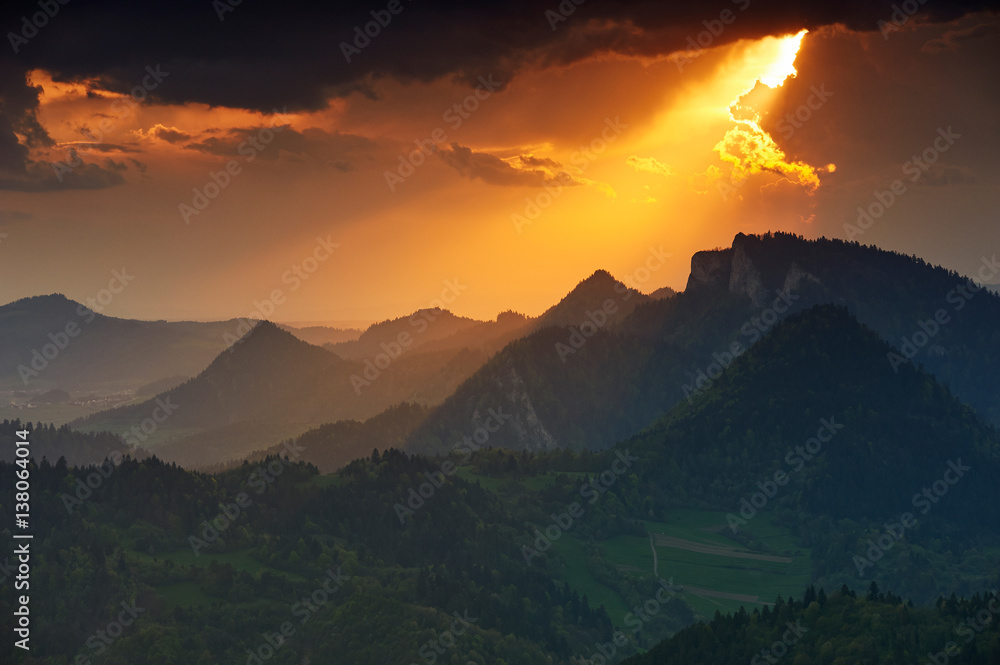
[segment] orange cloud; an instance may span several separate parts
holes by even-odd
[[[641,157],[633,155],[628,157],[627,163],[638,171],[652,173],[666,177],[677,173],[669,166],[652,157]]]
[[[775,173],[801,186],[810,194],[820,186],[819,173],[834,170],[834,165],[818,168],[801,161],[790,161],[768,132],[760,126],[761,113],[748,103],[756,91],[756,85],[733,101],[730,107],[730,118],[735,124],[714,147],[721,159],[731,167],[730,182],[737,186],[753,175],[764,173]],[[794,64],[801,42],[807,31],[803,30],[796,35],[779,39],[764,73],[758,78],[759,82],[770,88],[781,86],[785,80],[797,74]]]

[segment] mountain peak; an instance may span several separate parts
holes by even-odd
[[[581,282],[581,284],[604,283],[614,283],[618,281],[607,271],[603,269],[597,269],[593,274]]]
[[[269,320],[260,320],[243,338],[244,342],[252,338],[257,341],[266,340],[280,340],[284,342],[293,341],[300,343],[304,343],[294,335]]]
[[[32,296],[19,299],[5,306],[14,309],[30,309],[37,310],[57,307],[62,308],[68,306],[76,306],[80,304],[68,298],[63,293],[52,293],[54,294]]]
[[[525,322],[529,319],[527,316],[519,312],[512,310],[506,310],[497,314],[496,321],[498,323],[506,323]]]
[[[286,347],[302,345],[307,346],[312,346],[300,339],[290,332],[285,330],[278,325],[268,320],[261,320],[239,338],[234,340],[232,335],[227,333],[227,339],[230,343],[228,350],[231,353],[242,347],[253,349],[271,348],[275,345]],[[245,328],[246,320],[239,320],[239,326],[237,333]],[[253,350],[243,350],[240,355],[244,353],[253,353]]]
[[[54,325],[63,326],[68,321],[78,319],[78,313],[84,305],[68,298],[59,292],[51,294],[26,297],[0,307],[0,316],[3,316],[8,326],[13,325],[27,326],[29,330],[50,328]]]
[[[648,301],[649,297],[627,286],[615,278],[607,270],[599,269],[579,283],[558,303],[544,312],[538,319],[537,327],[561,326],[576,325],[586,318],[588,311],[604,308],[607,301],[612,300],[615,304],[609,320],[619,320],[632,311],[636,305]]]

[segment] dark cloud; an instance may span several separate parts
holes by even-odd
[[[557,169],[562,168],[562,165],[558,162],[550,158],[541,158],[530,155],[520,155],[518,158],[519,163],[527,167],[544,167]]]
[[[46,192],[79,189],[102,189],[123,183],[124,179],[120,173],[114,170],[108,170],[96,164],[81,162],[78,166],[61,168],[57,172],[56,163],[29,161],[20,172],[4,171],[0,173],[0,190],[6,190],[28,192]],[[72,159],[78,158],[75,152],[71,151]]]
[[[262,0],[241,3],[220,14],[217,8],[228,3],[203,0],[150,0],[142,3],[105,0],[60,4],[58,13],[30,35],[18,36],[23,18],[39,11],[35,0],[4,3],[0,18],[12,47],[0,50],[0,186],[49,187],[52,178],[36,174],[42,166],[28,160],[29,149],[52,146],[52,140],[37,119],[39,89],[26,79],[32,69],[48,70],[56,81],[86,82],[93,93],[133,94],[134,98],[180,104],[192,102],[267,112],[281,108],[291,111],[324,109],[330,99],[358,92],[374,96],[374,83],[383,76],[405,81],[427,81],[451,75],[474,86],[479,76],[492,74],[507,82],[523,67],[572,62],[608,51],[630,55],[660,55],[683,50],[727,7],[737,17],[711,40],[711,45],[835,24],[874,33],[880,20],[889,20],[893,3],[888,0],[793,4],[790,0],[749,0],[712,6],[690,0],[684,4],[634,0],[618,2],[587,0],[562,20],[554,20],[561,3],[526,0],[472,5],[455,0],[403,2],[403,10],[380,27],[371,12],[384,12],[385,3],[368,0],[290,5]],[[998,8],[1000,0],[960,0],[956,2],[927,2],[918,11],[922,22],[950,20],[976,10]],[[107,186],[115,175],[91,165],[76,169],[70,179],[82,186]],[[232,143],[205,138],[195,149],[224,152]],[[955,35],[939,47],[948,48],[969,36]],[[355,49],[344,56],[343,43]],[[374,36],[363,35],[366,23]]]
[[[148,134],[155,137],[170,143],[181,143],[189,140],[194,137],[190,134],[173,127],[166,127],[162,125],[156,125],[148,131]]]
[[[300,132],[289,127],[278,124],[273,128],[267,125],[255,127],[235,128],[223,131],[215,130],[216,135],[186,144],[185,148],[228,158],[247,155],[251,152],[265,160],[272,161],[281,157],[296,161],[315,162],[330,165],[340,171],[354,171],[354,163],[361,155],[374,149],[377,145],[370,139],[355,135],[310,128]]]
[[[357,28],[373,21],[372,11],[384,11],[384,3],[367,0],[289,5],[261,0],[241,3],[220,18],[213,3],[202,0],[152,1],[139,3],[100,1],[67,4],[15,54],[5,50],[15,73],[43,67],[62,80],[91,80],[111,92],[126,93],[142,85],[149,66],[160,66],[167,76],[148,96],[168,102],[194,102],[267,111],[287,105],[290,111],[324,108],[329,98],[371,88],[373,80],[383,76],[424,81],[451,74],[473,83],[479,75],[516,72],[519,67],[536,62],[571,62],[604,51],[654,55],[680,50],[727,6],[737,16],[713,42],[721,43],[837,23],[859,30],[877,30],[877,22],[891,17],[893,2],[792,3],[787,0],[755,0],[716,6],[698,2],[664,3],[641,0],[610,2],[590,0],[554,26],[545,12],[558,10],[559,3],[522,0],[501,3],[403,2],[403,9],[373,36],[357,38],[361,48],[347,60],[340,43],[354,44]],[[951,19],[976,9],[997,7],[997,0],[929,2],[919,8],[922,21]],[[5,3],[2,26],[19,26],[22,16],[38,11],[35,1]]]
[[[79,159],[79,165],[74,168],[67,167],[58,172],[51,162],[31,160],[28,155],[29,151],[28,146],[19,142],[14,127],[9,118],[0,113],[0,190],[7,190],[33,192],[69,189],[96,189],[115,185],[124,182],[119,173],[106,170],[97,165],[83,163],[75,149],[70,148],[67,161],[75,164]],[[51,143],[46,134],[46,141],[37,141],[47,144]],[[29,144],[36,142],[29,138]]]
[[[508,161],[489,153],[473,151],[467,147],[452,143],[450,150],[442,150],[438,153],[444,162],[468,179],[478,179],[488,184],[507,186],[527,186],[540,187],[557,184],[564,185],[576,185],[584,184],[567,173],[558,162],[548,159],[539,159],[528,156],[518,156]],[[530,164],[535,160],[550,168],[531,168]]]
[[[104,161],[104,166],[108,169],[115,171],[126,171],[128,166],[123,162],[116,162],[110,158],[106,158]]]
[[[79,151],[92,152],[136,153],[141,151],[137,147],[125,145],[99,142],[74,142],[69,146]]]
[[[947,51],[956,51],[965,43],[987,39],[994,38],[1000,34],[1000,26],[995,22],[988,22],[961,29],[949,31],[940,37],[926,42],[922,47],[923,51],[929,53],[939,53]]]

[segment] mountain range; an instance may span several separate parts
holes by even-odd
[[[92,582],[78,598],[39,601],[45,662],[70,662],[89,635],[107,622],[80,608],[114,608],[128,600],[148,609],[141,628],[109,647],[109,662],[134,662],[155,645],[165,662],[246,662],[258,644],[320,580],[337,579],[336,598],[311,611],[323,619],[295,631],[280,657],[300,663],[334,651],[349,662],[397,662],[433,654],[432,646],[460,616],[469,624],[446,657],[464,662],[574,663],[602,662],[745,662],[783,642],[799,662],[858,662],[857,649],[895,663],[938,655],[964,612],[988,612],[987,592],[1000,581],[1000,440],[997,389],[992,385],[1000,298],[979,283],[990,279],[991,258],[973,280],[910,257],[852,243],[768,234],[736,237],[731,248],[697,253],[684,292],[643,295],[599,269],[537,319],[507,312],[485,323],[430,309],[376,324],[355,337],[317,346],[264,321],[177,386],[177,368],[156,379],[166,388],[145,401],[94,414],[62,429],[4,420],[0,437],[11,451],[19,430],[35,438],[34,501],[51,534],[36,543],[42,573],[58,581],[70,572]],[[972,635],[962,662],[985,663],[996,650],[995,631],[988,621]],[[232,639],[210,640],[194,626],[241,625]],[[117,451],[114,465],[85,466]],[[0,473],[13,473],[14,457],[6,455]],[[0,504],[13,501],[13,488],[5,485]]]
[[[364,421],[404,401],[433,408],[407,437],[406,450],[441,454],[481,425],[489,409],[502,409],[511,416],[490,438],[491,445],[540,451],[562,447],[601,449],[635,433],[673,406],[703,391],[734,357],[762,338],[785,316],[818,304],[839,304],[898,350],[885,359],[893,370],[918,362],[992,424],[1000,420],[1000,397],[992,379],[1000,337],[1000,298],[972,280],[914,258],[838,240],[809,241],[788,234],[738,235],[730,248],[696,253],[684,292],[650,297],[627,287],[599,269],[536,319],[505,311],[493,321],[477,321],[432,308],[375,324],[356,337],[316,348],[274,325],[262,323],[183,383],[150,399],[75,421],[74,426],[125,433],[144,420],[156,399],[173,400],[180,408],[141,443],[162,455],[186,464],[210,465],[242,457],[318,426],[340,420]],[[146,324],[95,317],[89,345],[122,349],[118,367],[133,355],[142,356],[142,380],[164,380],[182,368],[194,370],[215,348],[176,363],[177,350],[200,339],[232,324],[149,324],[151,330],[172,331],[176,341],[143,353],[137,341],[124,345],[110,342]],[[41,305],[60,303],[61,315],[73,309],[71,302],[52,298],[8,304],[0,313],[19,330],[48,330],[59,315]],[[65,373],[77,372],[75,339],[66,352]],[[979,277],[990,278],[993,264],[985,257]]]

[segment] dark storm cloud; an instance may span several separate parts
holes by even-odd
[[[857,30],[877,30],[876,22],[890,18],[893,2],[794,3],[787,0],[742,0],[716,3],[608,2],[562,3],[576,8],[564,21],[553,22],[545,11],[559,12],[560,3],[519,0],[474,6],[464,3],[399,0],[401,11],[391,16],[382,0],[283,4],[261,0],[242,2],[220,16],[216,7],[227,1],[196,0],[133,2],[69,2],[14,53],[11,44],[4,45],[5,59],[19,71],[42,67],[63,80],[91,79],[107,90],[124,94],[142,83],[146,67],[158,65],[171,76],[149,95],[168,102],[193,102],[266,111],[285,106],[291,111],[323,108],[330,97],[370,88],[373,79],[383,76],[425,81],[453,73],[472,81],[483,72],[512,72],[527,64],[541,61],[570,62],[607,49],[627,53],[659,54],[687,48],[687,39],[705,29],[702,22],[716,20],[724,8],[737,16],[714,41],[718,43],[840,22]],[[954,18],[974,9],[998,6],[997,0],[978,2],[928,2],[919,8],[920,21]],[[372,12],[382,12],[383,27],[347,60],[339,44],[355,40],[355,27],[374,21]],[[7,2],[0,25],[5,31],[20,32],[23,17],[39,11],[36,2]],[[30,106],[32,94],[21,91],[20,109]]]
[[[52,140],[37,119],[39,89],[27,83],[26,73],[33,69],[45,69],[58,81],[86,82],[95,89],[170,103],[192,102],[267,112],[280,108],[292,111],[323,109],[331,98],[358,92],[374,96],[373,82],[384,76],[406,81],[427,81],[450,75],[472,84],[485,71],[509,81],[520,69],[531,65],[573,62],[603,51],[654,56],[685,49],[710,24],[721,31],[710,40],[712,45],[838,23],[856,30],[873,31],[892,15],[892,2],[793,3],[789,0],[741,0],[711,4],[589,0],[582,4],[522,0],[478,5],[456,2],[393,0],[397,13],[389,13],[383,0],[292,4],[250,0],[231,6],[227,0],[185,0],[134,2],[103,0],[59,4],[55,16],[40,16],[36,1],[5,2],[0,18],[5,43],[0,45],[0,188],[45,189],[111,186],[121,175],[91,164],[79,167],[62,182],[52,183],[45,164],[29,161],[29,149],[52,146]],[[920,21],[945,21],[978,9],[998,7],[1000,0],[925,3],[918,11]],[[717,22],[723,10],[731,11],[736,19],[725,25]],[[966,36],[957,34],[951,41],[930,48],[950,48]],[[153,85],[146,82],[152,71],[163,72]],[[204,144],[203,150],[223,149],[222,142]],[[374,36],[357,35],[367,26]]]

